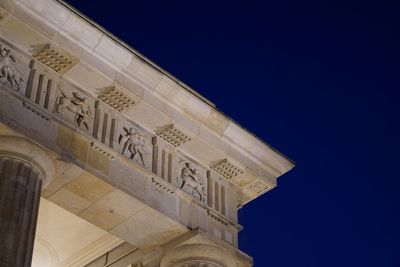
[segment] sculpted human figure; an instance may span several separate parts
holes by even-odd
[[[195,197],[196,197],[197,195],[201,202],[202,201],[204,200],[202,192],[203,192],[203,182],[201,178],[197,176],[197,170],[192,168],[191,167],[191,163],[189,162],[185,162],[185,166],[182,169],[180,178],[182,179],[182,183],[181,184],[180,189],[183,189],[185,186],[192,190],[191,194]]]
[[[60,86],[57,86],[62,95],[57,97],[56,101],[55,110],[56,113],[62,113],[64,109],[74,114],[74,121],[79,127],[83,127],[89,131],[88,119],[90,118],[93,119],[93,114],[91,110],[90,106],[87,102],[87,98],[79,96],[78,93],[74,92],[72,93],[72,97],[68,97],[62,90]]]
[[[2,48],[0,44],[0,80],[4,83],[8,83],[11,87],[16,89],[17,93],[21,88],[21,84],[23,81],[22,75],[19,73],[17,69],[12,65],[16,63],[15,59],[8,48]]]
[[[136,129],[132,128],[127,129],[126,127],[123,127],[125,133],[124,134],[120,134],[119,139],[119,144],[123,144],[122,153],[123,155],[125,152],[127,148],[130,153],[131,153],[130,158],[130,159],[134,159],[136,155],[139,155],[141,161],[144,167],[145,165],[144,159],[145,149],[145,141],[142,135],[140,135]]]

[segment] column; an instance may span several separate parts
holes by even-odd
[[[204,262],[200,260],[194,260],[192,261],[188,261],[181,264],[174,265],[174,267],[222,267],[222,266],[217,264],[208,262]]]
[[[33,248],[38,212],[41,190],[41,175],[37,168],[32,164],[25,160],[12,156],[4,156],[0,155],[0,236],[1,240],[0,245],[0,267],[26,267],[31,266]]]

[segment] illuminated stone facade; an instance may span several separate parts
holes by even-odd
[[[237,219],[237,209],[276,186],[276,179],[294,166],[291,162],[219,112],[213,104],[130,48],[124,46],[109,34],[97,28],[62,2],[51,0],[0,0],[0,163],[1,193],[0,214],[2,235],[6,233],[7,237],[0,250],[0,266],[30,266],[33,240],[35,244],[33,252],[33,266],[94,266],[231,267],[252,266],[252,259],[238,249],[238,233],[242,228]]]

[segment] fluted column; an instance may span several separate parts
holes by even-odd
[[[0,155],[0,235],[1,239],[0,244],[0,267],[26,267],[31,266],[32,255],[38,212],[40,198],[42,179],[41,174],[37,168],[26,160],[11,156],[4,156]]]

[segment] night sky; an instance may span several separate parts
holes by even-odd
[[[212,101],[223,112],[296,162],[296,167],[278,180],[278,187],[243,207],[239,212],[240,222],[245,228],[240,234],[240,249],[254,257],[256,267],[340,267],[345,266],[400,267],[400,178],[399,171],[400,133],[399,129],[400,71],[400,1],[314,1],[135,1],[93,1],[69,0],[68,2],[87,16]]]

